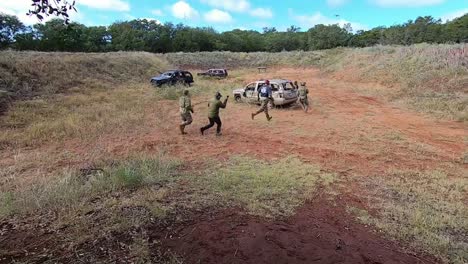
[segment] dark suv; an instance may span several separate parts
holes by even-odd
[[[208,71],[200,73],[197,73],[198,76],[204,76],[217,77],[224,78],[228,76],[228,73],[226,69],[209,69]]]
[[[158,76],[152,78],[150,82],[154,85],[158,87],[159,87],[165,84],[168,85],[173,85],[178,84],[187,85],[189,86],[194,82],[192,74],[188,71],[182,70],[172,70],[165,72]]]

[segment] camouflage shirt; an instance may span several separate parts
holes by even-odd
[[[307,98],[308,93],[309,93],[308,89],[304,86],[301,86],[298,90],[298,94],[300,98]]]
[[[192,111],[191,98],[188,96],[181,96],[179,100],[180,113],[183,114],[187,113]]]
[[[210,118],[214,118],[219,116],[219,109],[221,108],[225,108],[226,106],[226,99],[224,103],[217,99],[213,99],[209,104],[209,110],[208,117]]]

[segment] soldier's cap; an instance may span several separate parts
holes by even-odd
[[[265,84],[269,85],[270,83],[270,81],[269,80],[265,80]]]
[[[300,85],[302,86],[306,86],[306,82],[301,82]]]
[[[189,94],[189,90],[185,89],[183,92],[184,95],[188,95]]]
[[[217,93],[216,91],[215,97],[222,97],[221,93],[218,91]]]

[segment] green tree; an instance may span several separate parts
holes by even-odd
[[[23,32],[26,28],[22,22],[15,16],[8,15],[3,13],[0,13],[0,49],[3,49],[8,47],[14,42],[16,34]]]
[[[468,13],[463,16],[455,19],[445,24],[443,28],[444,36],[445,40],[448,41],[459,43],[464,43],[468,42]]]
[[[37,35],[40,40],[40,45],[39,50],[48,51],[85,51],[84,45],[85,47],[86,38],[85,34],[86,28],[84,25],[76,23],[69,23],[68,25],[64,24],[62,20],[58,19],[54,19],[43,24],[36,24],[33,28],[37,31]]]
[[[82,51],[91,52],[102,52],[107,51],[111,49],[111,37],[108,32],[106,27],[102,26],[94,27],[90,27],[84,28],[83,35],[84,42],[83,46],[84,50]]]
[[[309,50],[329,49],[341,46],[345,46],[352,35],[353,34],[348,32],[337,24],[333,25],[324,25],[320,24],[308,30],[307,42]]]

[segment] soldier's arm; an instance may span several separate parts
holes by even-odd
[[[222,109],[226,108],[228,99],[227,97],[224,101],[225,102],[220,102],[220,108],[224,108]]]

